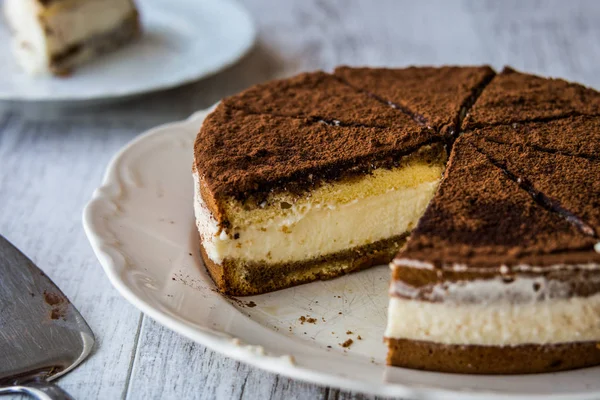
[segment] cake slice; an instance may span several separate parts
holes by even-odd
[[[48,73],[61,76],[69,73],[74,67],[90,60],[97,56],[127,43],[140,34],[140,25],[137,10],[132,0],[5,0],[4,9],[6,18],[13,35],[13,49],[19,63],[24,70],[32,74],[43,74]]]
[[[569,82],[562,79],[552,79],[519,72],[509,67],[505,67],[501,73],[496,75],[476,102],[465,119],[462,127],[465,131],[492,125],[510,125],[517,123],[536,121],[546,121],[580,115],[600,115],[600,93],[595,90],[576,83]]]
[[[319,279],[327,279],[373,265],[389,262],[423,212],[438,186],[446,161],[445,136],[423,128],[409,119],[403,129],[356,126],[336,126],[305,118],[252,114],[221,104],[205,121],[195,143],[195,208],[203,259],[218,288],[228,294],[249,295],[267,292]]]
[[[453,134],[458,132],[463,118],[482,91],[496,74],[489,66],[463,67],[445,66],[447,67],[410,67],[401,69],[379,68],[363,68],[337,67],[334,74],[346,83],[395,108],[409,115],[420,124],[428,127],[437,131],[443,131]]]
[[[447,372],[497,374],[548,372],[600,364],[600,259],[598,238],[586,225],[597,226],[594,204],[598,198],[596,185],[590,175],[598,172],[576,158],[531,150],[522,153],[509,145],[493,144],[482,146],[483,139],[475,134],[465,134],[456,141],[442,184],[407,244],[393,262],[386,339],[389,348],[388,363],[392,365]],[[581,188],[581,178],[586,175],[593,188]],[[568,180],[563,174],[569,160],[571,164]],[[560,195],[571,190],[572,197]],[[527,173],[527,180],[520,174]]]

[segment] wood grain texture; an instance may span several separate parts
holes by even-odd
[[[600,89],[600,2],[571,0],[523,1],[466,0],[462,1],[336,0],[299,0],[289,1],[245,0],[259,27],[259,40],[253,51],[236,65],[213,77],[197,83],[111,105],[64,108],[51,105],[0,102],[0,232],[32,258],[65,292],[87,320],[98,338],[95,353],[75,371],[60,379],[59,384],[79,399],[176,399],[180,398],[359,399],[368,397],[295,381],[256,369],[221,356],[166,329],[141,315],[112,288],[92,252],[81,227],[81,210],[100,182],[105,166],[116,151],[139,133],[158,124],[180,119],[254,83],[307,70],[330,69],[339,64],[401,66],[412,64],[464,64],[487,63],[499,68],[506,64],[524,70],[576,80]]]

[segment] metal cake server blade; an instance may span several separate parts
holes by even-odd
[[[93,333],[81,315],[52,281],[21,252],[0,234],[0,394],[11,393],[24,393],[43,400],[71,399],[70,395],[48,381],[65,374],[82,362],[90,353],[94,344]]]

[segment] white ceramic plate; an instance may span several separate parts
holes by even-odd
[[[5,24],[0,23],[0,52],[3,56],[0,65],[0,100],[45,101],[76,101],[126,97],[188,83],[213,74],[235,62],[251,48],[255,40],[256,30],[248,13],[236,2],[229,0],[143,0],[137,2],[140,7],[144,34],[138,41],[76,69],[73,75],[65,78],[45,76],[32,77],[22,72],[10,52],[10,35]]]
[[[385,367],[385,348],[382,337],[386,320],[388,267],[382,266],[326,282],[317,282],[264,295],[234,299],[218,294],[200,259],[192,206],[193,185],[191,170],[193,141],[207,111],[194,114],[189,120],[158,127],[139,137],[123,149],[110,164],[102,187],[97,190],[84,212],[84,226],[93,248],[111,281],[124,297],[149,316],[170,329],[226,355],[267,370],[310,382],[380,395],[425,399],[484,399],[494,398],[553,399],[600,399],[600,368],[550,374],[522,376],[474,376],[434,373]],[[355,342],[346,349],[339,344],[350,338]],[[317,319],[315,323],[301,322],[300,316]]]

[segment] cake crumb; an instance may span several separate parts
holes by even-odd
[[[362,338],[359,334],[357,337],[358,340],[362,340]]]
[[[326,347],[330,349],[333,347],[329,345]]]
[[[306,315],[308,316],[303,316],[299,317],[299,320],[301,324],[307,323],[316,324],[317,320],[316,318],[310,317],[310,315]]]
[[[246,306],[251,308],[256,307],[257,304],[253,301],[251,301],[244,304],[246,305]]]
[[[342,314],[341,310],[340,312],[338,312],[339,315],[343,315]]]
[[[348,348],[353,344],[353,340],[351,339],[347,339],[346,341],[340,344],[340,346],[345,347],[343,348]]]
[[[346,333],[347,335],[351,335],[353,332],[349,330],[347,330]]]

